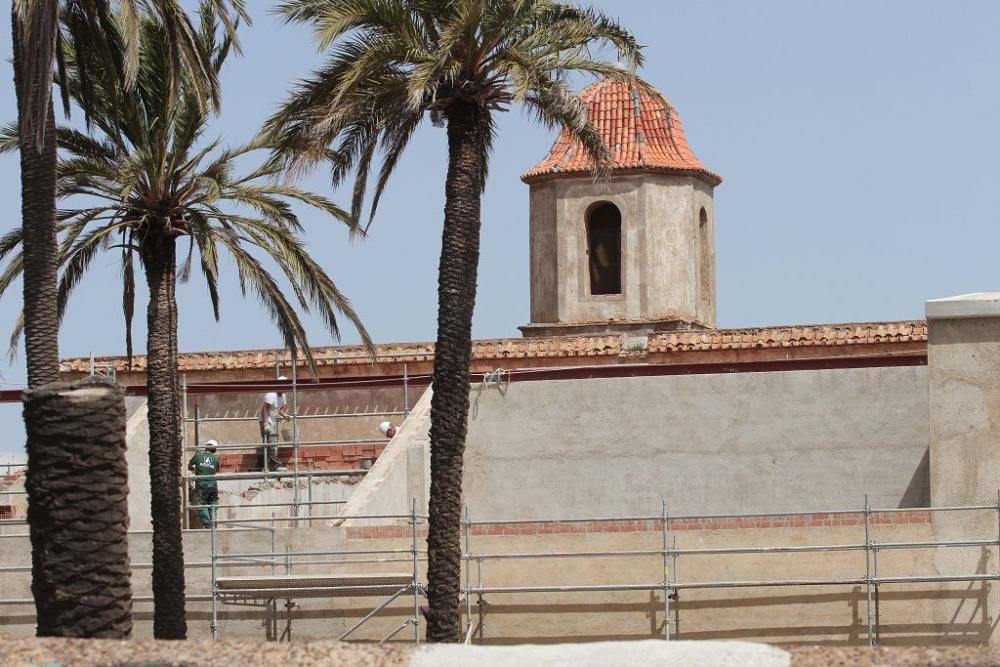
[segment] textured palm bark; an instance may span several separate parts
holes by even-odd
[[[23,137],[19,142],[24,271],[23,276],[23,303],[25,318],[25,347],[28,387],[37,387],[58,380],[57,249],[55,208],[56,198],[56,154],[53,107],[50,101],[46,113],[43,140],[40,146],[25,132],[18,132]],[[58,476],[35,475],[28,485],[29,534],[32,545],[32,589],[36,604],[37,632],[43,636],[59,630],[59,620],[51,615],[59,606],[58,589],[43,583],[52,580],[53,573],[45,570],[48,560],[42,557],[46,548],[53,540],[60,526],[56,520],[32,521],[30,508],[45,507],[45,500],[55,491],[47,485],[60,480]],[[23,72],[24,59],[32,57],[31,45],[21,44],[19,19],[12,6],[12,42],[14,78],[19,126],[25,122],[22,111],[31,92]],[[30,413],[25,410],[26,450],[33,467],[36,461],[44,459],[49,441],[40,441],[35,436],[44,425],[32,423]]]
[[[472,317],[474,309],[479,255],[482,182],[480,111],[473,105],[457,103],[448,111],[449,163],[446,186],[445,217],[439,268],[439,294],[438,327],[433,374],[430,439],[431,455],[431,481],[429,505],[427,640],[434,642],[461,642],[459,606],[461,559],[461,524],[463,463],[469,404],[469,379]]]
[[[58,380],[58,323],[57,302],[58,246],[56,231],[56,172],[57,162],[54,111],[51,98],[46,109],[43,140],[40,146],[26,133],[22,133],[19,145],[21,176],[21,193],[24,271],[23,276],[24,331],[28,386],[35,387]],[[30,45],[20,44],[17,14],[12,12],[13,56],[15,87],[19,112],[19,123],[23,123],[20,112],[29,93],[24,87],[35,84],[24,80],[22,69],[23,59],[32,57]]]
[[[142,244],[142,254],[150,296],[147,314],[147,379],[151,508],[153,526],[152,583],[154,602],[154,637],[158,639],[186,639],[184,562],[181,526],[181,465],[182,461],[177,361],[176,254],[175,238],[154,232],[147,235]]]
[[[35,446],[27,473],[26,485],[30,500],[28,511],[32,549],[32,589],[37,611],[38,636],[119,639],[128,638],[132,631],[130,566],[128,551],[128,501],[124,393],[121,387],[109,381],[87,380],[73,384],[53,383],[25,391],[24,407],[29,439]]]

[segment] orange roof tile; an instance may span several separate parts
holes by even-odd
[[[615,170],[643,170],[676,172],[694,175],[714,185],[721,183],[722,178],[705,167],[694,154],[687,141],[681,120],[675,108],[663,99],[622,81],[603,79],[585,89],[579,96],[589,108],[589,117],[602,137],[611,154],[610,169]],[[562,130],[547,157],[521,177],[527,183],[547,177],[571,173],[590,172],[594,167],[594,162],[567,130]]]
[[[927,326],[925,321],[903,321],[849,324],[809,325],[743,329],[721,329],[656,333],[648,335],[648,354],[663,354],[748,349],[923,343],[927,342]],[[620,334],[500,339],[474,341],[472,355],[474,362],[510,359],[538,359],[628,356]],[[179,354],[178,363],[180,372],[275,368],[275,357],[288,357],[284,350],[258,350],[185,353]],[[361,346],[314,347],[313,353],[319,367],[371,364],[372,360]],[[433,357],[434,345],[430,343],[378,344],[379,363],[426,361]],[[90,358],[73,358],[61,361],[60,370],[64,373],[89,373]],[[102,357],[94,360],[101,365],[113,364],[119,372],[125,372],[125,359],[121,357]],[[137,355],[133,360],[133,371],[141,373],[146,370],[146,357]]]

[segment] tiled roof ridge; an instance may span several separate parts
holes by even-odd
[[[675,108],[661,94],[654,95],[623,80],[603,78],[584,89],[579,97],[588,107],[588,116],[600,134],[611,153],[610,169],[614,171],[664,171],[693,175],[716,185],[722,181],[721,177],[707,169],[697,158],[688,143],[680,117]],[[593,171],[594,163],[568,130],[562,130],[556,140],[547,157],[524,174],[521,178],[528,182],[544,177]]]
[[[919,342],[927,341],[927,326],[924,320],[901,320],[901,321],[795,325],[661,332],[648,334],[648,353],[700,351],[733,349]],[[507,338],[473,340],[473,359],[484,359],[616,356],[623,354],[621,333],[608,334],[584,334],[529,338]],[[278,349],[255,349],[251,350],[211,351],[181,353],[178,360],[181,370],[212,370],[262,368],[273,367],[276,355],[286,357],[288,352]],[[376,345],[377,352],[391,362],[428,359],[433,356],[434,343],[389,343]],[[360,364],[373,363],[364,357],[364,347],[359,345],[315,347],[313,351],[320,366],[355,360]],[[61,372],[90,372],[90,357],[64,359],[61,363]],[[99,365],[113,363],[121,373],[125,371],[125,359],[119,355],[94,358]],[[133,358],[133,369],[138,372],[145,371],[145,355],[138,355]]]

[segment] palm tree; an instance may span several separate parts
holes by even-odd
[[[234,260],[243,292],[252,290],[271,315],[290,351],[302,350],[312,365],[306,332],[295,310],[317,310],[333,336],[339,337],[338,312],[350,319],[370,347],[371,341],[350,304],[297,237],[303,229],[291,205],[294,201],[349,223],[350,216],[327,199],[274,179],[281,166],[262,155],[260,166],[243,174],[237,169],[263,147],[258,142],[227,150],[201,139],[209,117],[196,91],[185,76],[175,97],[169,86],[167,32],[160,20],[148,18],[139,26],[143,33],[136,84],[127,98],[101,100],[100,86],[116,77],[99,77],[90,113],[92,134],[59,127],[55,135],[61,154],[58,172],[58,195],[85,204],[59,213],[61,276],[55,305],[60,318],[73,291],[96,256],[104,249],[120,254],[127,351],[131,359],[131,323],[134,306],[136,261],[144,271],[150,297],[147,313],[147,380],[153,534],[154,635],[158,638],[185,638],[184,574],[180,516],[181,426],[177,362],[176,282],[188,280],[196,260],[205,281],[217,320],[219,316],[219,255],[225,251]],[[217,72],[230,50],[229,39],[217,44],[214,16],[205,14],[199,37]],[[10,255],[7,271],[0,277],[0,294],[20,271],[22,256],[14,251],[24,238],[18,229],[0,239],[0,258]],[[257,256],[267,255],[288,280],[294,298],[286,298],[279,283]],[[64,85],[75,100],[81,93],[81,81],[72,65]],[[12,149],[17,141],[10,127],[0,149]],[[178,242],[188,242],[178,259]]]
[[[58,380],[58,337],[57,286],[59,253],[56,211],[56,170],[57,160],[52,82],[54,69],[62,80],[66,72],[60,45],[71,45],[81,64],[122,62],[129,88],[137,76],[141,33],[136,27],[141,10],[155,13],[168,28],[167,46],[171,64],[167,78],[175,91],[184,72],[206,107],[218,101],[218,83],[209,56],[199,45],[191,21],[176,0],[22,0],[12,0],[13,69],[17,104],[22,203],[24,331],[28,386],[33,389]],[[53,579],[39,568],[56,566],[33,563],[33,592],[39,617],[38,634],[60,634],[60,624],[44,616],[52,609],[66,605],[61,592],[46,586],[34,586],[39,581]],[[27,480],[29,508],[37,507],[65,484],[65,477],[58,478],[32,465]],[[243,0],[205,0],[203,6],[216,10],[233,37],[239,20],[248,21]],[[53,541],[59,523],[39,524],[28,519],[33,553],[46,553]],[[46,430],[46,423],[26,424],[28,461],[45,459],[44,447],[60,445],[36,440],[35,434]],[[81,65],[79,103],[87,113],[96,87],[91,84],[91,68]],[[124,49],[111,50],[108,35],[118,21],[123,27]],[[122,94],[123,88],[105,85],[101,95]],[[80,470],[72,479],[81,487],[88,485],[86,477]],[[26,422],[50,413],[25,411]],[[63,109],[69,112],[69,95],[63,91]]]
[[[329,159],[335,184],[356,172],[352,216],[359,220],[373,162],[381,162],[371,204],[370,223],[383,190],[410,138],[426,116],[448,130],[448,164],[439,283],[438,322],[431,415],[431,486],[430,497],[427,638],[432,641],[457,641],[461,638],[459,618],[461,482],[469,400],[469,365],[480,237],[480,202],[496,130],[494,114],[520,102],[545,125],[569,130],[599,165],[606,163],[608,152],[566,76],[577,73],[633,80],[645,89],[653,90],[633,77],[642,52],[634,37],[604,14],[551,0],[285,0],[278,7],[289,22],[312,24],[320,50],[330,50],[328,61],[297,89],[264,129],[283,150],[287,166],[292,171]],[[601,53],[615,53],[625,67],[607,61]]]

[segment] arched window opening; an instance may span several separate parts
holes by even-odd
[[[617,207],[609,203],[604,203],[593,209],[587,218],[587,234],[590,277],[590,294],[595,295],[621,294],[621,214]]]
[[[712,277],[713,271],[711,249],[711,239],[708,216],[705,208],[701,208],[699,216],[698,244],[699,252],[699,293],[701,304],[707,308],[711,308],[712,298]]]

